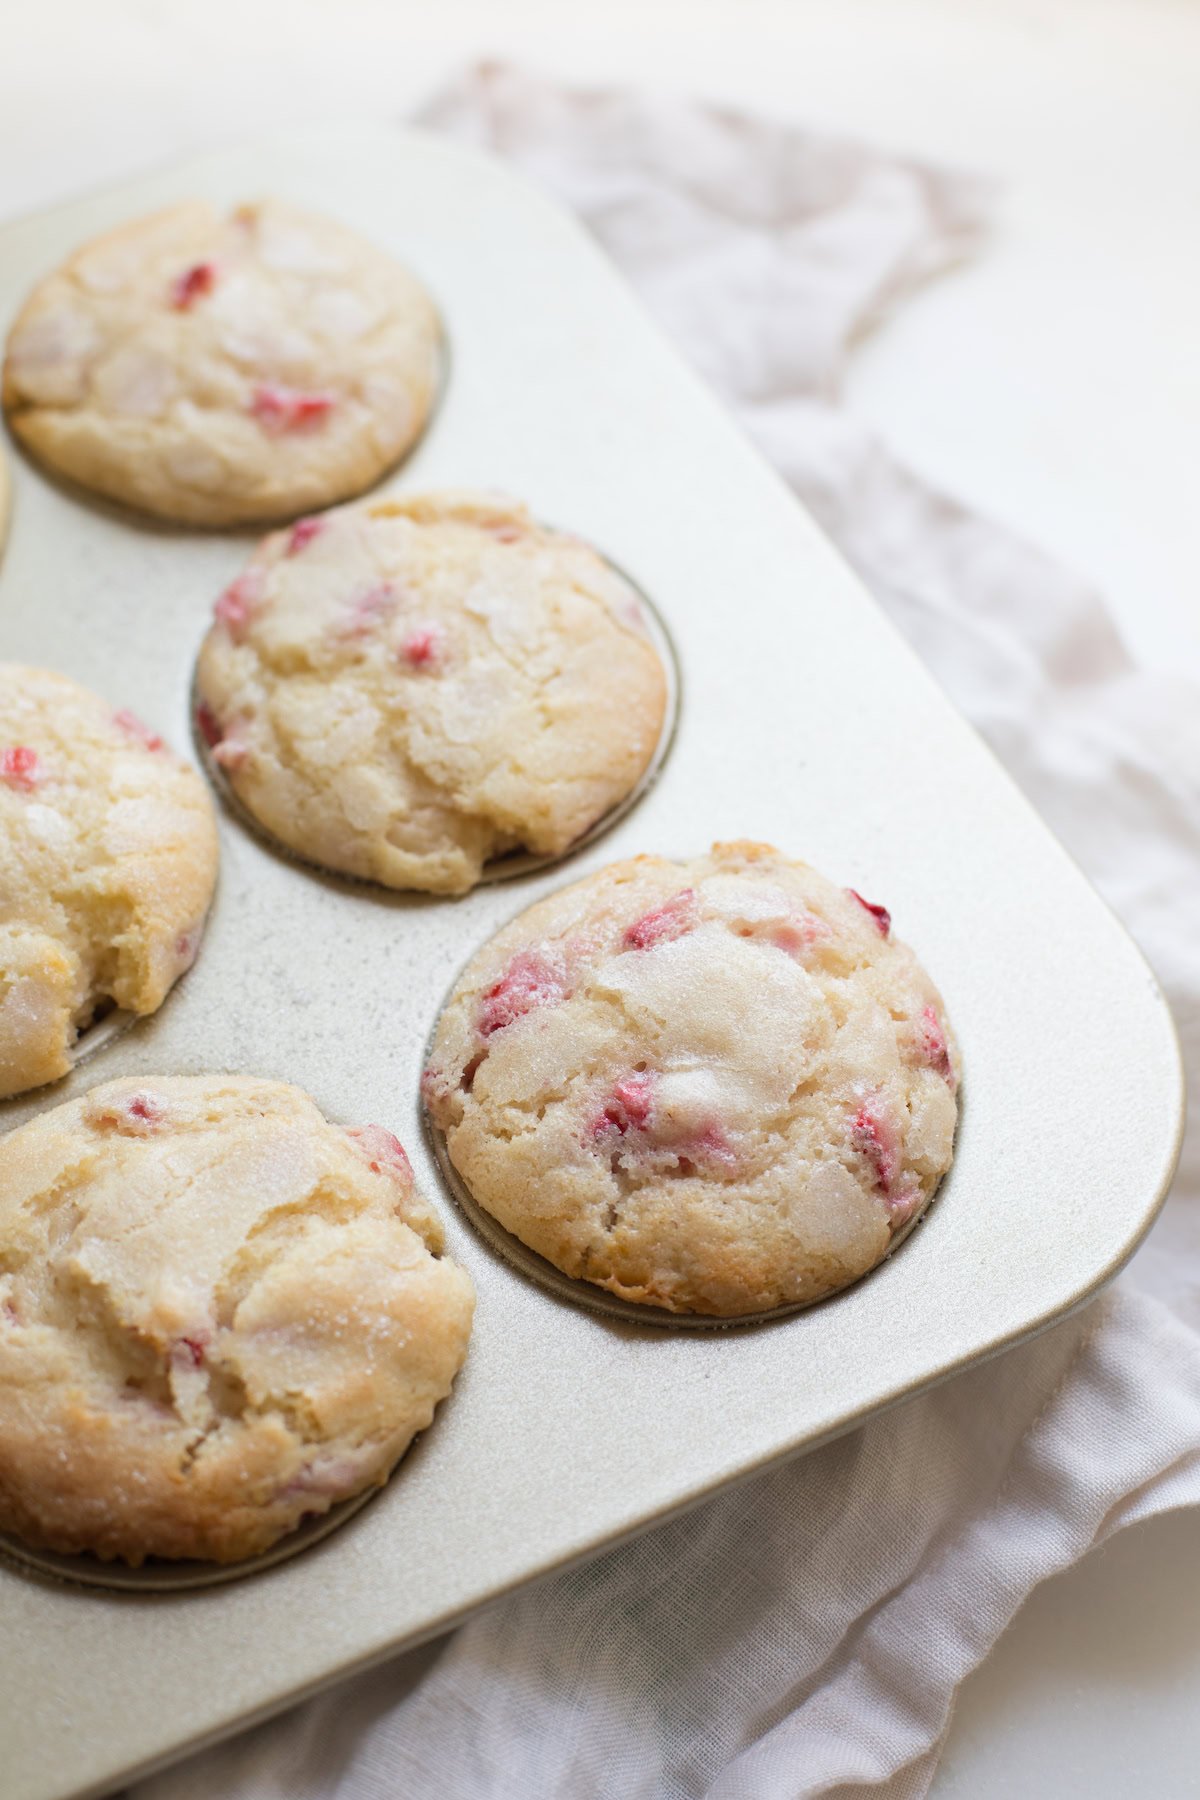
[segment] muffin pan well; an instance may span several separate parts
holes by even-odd
[[[405,1142],[426,1192],[441,1188],[450,1247],[479,1290],[473,1343],[450,1408],[361,1515],[282,1566],[209,1590],[148,1596],[81,1590],[0,1565],[0,1632],[9,1648],[0,1707],[5,1800],[96,1795],[453,1623],[481,1604],[651,1524],[729,1481],[814,1445],[1064,1316],[1116,1272],[1154,1218],[1177,1156],[1182,1113],[1179,1057],[1168,1012],[1139,952],[787,491],[673,353],[580,228],[498,165],[455,146],[378,126],[304,131],[191,162],[0,230],[0,328],[40,274],[92,233],[182,196],[276,193],[342,217],[408,262],[442,307],[455,371],[433,425],[393,484],[411,492],[452,485],[502,488],[599,545],[653,599],[679,654],[683,696],[672,752],[642,799],[572,862],[572,876],[641,850],[688,857],[722,837],[770,841],[882,901],[945,995],[968,1071],[956,1163],[925,1223],[876,1273],[827,1303],[755,1329],[688,1332],[602,1317],[547,1292],[481,1243],[450,1202],[422,1131],[418,1085],[427,1035],[456,971],[508,916],[568,878],[557,866],[450,901],[386,893],[303,872],[225,817],[219,895],[196,964],[157,1016],[137,1023],[59,1086],[0,1106],[0,1130],[111,1075],[230,1069],[295,1081],[333,1118],[379,1120]],[[149,717],[179,751],[188,749],[191,664],[215,596],[242,565],[253,537],[169,531],[70,495],[13,454],[14,514],[0,579],[0,655],[59,668]]]

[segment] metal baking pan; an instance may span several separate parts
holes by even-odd
[[[677,734],[655,785],[603,836],[568,861],[454,900],[395,896],[320,877],[271,851],[226,811],[218,896],[198,961],[159,1013],[106,1044],[63,1084],[0,1107],[0,1129],[119,1073],[245,1071],[299,1082],[335,1120],[379,1120],[400,1134],[479,1290],[474,1344],[454,1395],[384,1491],[337,1530],[278,1566],[209,1588],[156,1595],[76,1588],[0,1564],[0,1752],[4,1800],[96,1795],[454,1622],[495,1595],[643,1528],[735,1479],[814,1445],[1042,1328],[1084,1301],[1120,1267],[1153,1219],[1178,1154],[1182,1081],[1171,1018],[1143,960],[1105,907],[793,499],[674,355],[579,227],[496,164],[432,138],[356,126],[294,134],[155,174],[0,231],[0,326],[5,327],[34,279],[92,233],[197,192],[225,202],[272,192],[337,213],[410,262],[429,284],[446,317],[453,371],[433,426],[392,485],[500,487],[600,546],[649,594],[674,639],[683,675]],[[723,837],[760,837],[885,902],[940,986],[965,1052],[966,1096],[954,1169],[927,1219],[877,1272],[829,1303],[754,1328],[677,1332],[601,1317],[523,1276],[473,1231],[448,1195],[420,1123],[417,1085],[427,1033],[455,972],[497,925],[560,882],[642,849],[686,856]],[[12,535],[0,572],[0,654],[57,667],[136,711],[187,754],[189,680],[214,597],[244,559],[250,538],[166,530],[65,492],[16,454]]]

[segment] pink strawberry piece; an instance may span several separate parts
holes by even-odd
[[[648,1123],[652,1108],[653,1077],[648,1074],[635,1073],[616,1083],[610,1096],[592,1122],[591,1130],[594,1137],[604,1136],[614,1131],[623,1136],[630,1130],[643,1130]]]
[[[317,517],[309,517],[298,520],[291,529],[285,554],[290,557],[297,555],[325,529],[325,521]]]
[[[432,668],[440,661],[444,642],[442,630],[436,625],[417,626],[408,633],[401,646],[400,655],[413,668],[422,669]]]
[[[412,1181],[411,1164],[401,1143],[393,1134],[377,1124],[370,1124],[366,1126],[348,1129],[346,1134],[374,1172],[379,1173],[386,1169],[391,1173],[400,1175],[407,1183]]]
[[[677,1165],[680,1175],[691,1176],[696,1172],[697,1165],[721,1165],[731,1170],[736,1164],[736,1154],[726,1134],[714,1121],[709,1123],[695,1131],[677,1145]]]
[[[200,937],[200,929],[198,926],[177,936],[175,948],[177,957],[185,967],[189,967],[194,962]]]
[[[232,772],[240,768],[245,762],[249,754],[248,745],[230,733],[213,746],[212,751],[213,760],[219,766]]]
[[[41,778],[38,755],[31,747],[17,745],[0,750],[0,779],[16,792],[31,793]]]
[[[526,534],[522,527],[514,523],[503,521],[496,521],[485,524],[485,529],[499,542],[509,544],[520,541]]]
[[[200,701],[196,708],[195,718],[199,731],[210,749],[214,749],[222,742],[223,730],[215,715],[205,701]]]
[[[907,1222],[921,1201],[922,1193],[920,1183],[912,1173],[908,1173],[902,1179],[900,1189],[885,1196],[885,1204],[893,1227],[897,1227]]]
[[[891,925],[891,915],[886,907],[868,901],[855,889],[846,889],[853,899],[873,917],[877,928],[881,936],[885,938],[889,936]]]
[[[773,928],[770,934],[770,943],[792,956],[804,954],[816,940],[831,936],[829,928],[823,920],[810,912],[794,915]]]
[[[254,610],[263,596],[264,579],[260,570],[247,570],[235,579],[222,593],[215,604],[214,613],[216,620],[223,625],[235,643],[242,641]]]
[[[733,1147],[725,1133],[714,1123],[709,1123],[698,1132],[693,1140],[694,1144],[707,1158],[730,1165],[735,1161],[735,1154]]]
[[[217,270],[215,262],[207,261],[192,265],[175,278],[171,286],[170,295],[171,305],[178,310],[188,310],[198,298],[211,293],[215,285]]]
[[[450,1090],[444,1070],[439,1066],[429,1065],[422,1073],[419,1085],[422,1098],[427,1107],[431,1107],[438,1101],[445,1098]]]
[[[864,1155],[870,1164],[877,1184],[886,1197],[890,1194],[900,1170],[900,1140],[894,1120],[877,1096],[861,1104],[851,1121],[850,1138],[853,1147]]]
[[[534,951],[522,951],[515,956],[503,976],[484,995],[479,1012],[478,1029],[484,1038],[506,1028],[539,1006],[560,1002],[565,992],[561,974],[548,960]]]
[[[113,714],[114,723],[127,735],[142,744],[149,752],[161,752],[164,748],[164,740],[157,734],[151,731],[133,712],[126,709],[120,709]]]
[[[653,1079],[648,1073],[637,1073],[616,1084],[613,1093],[613,1100],[623,1113],[628,1127],[643,1128],[647,1123],[652,1107],[652,1095]]]
[[[165,1112],[161,1102],[151,1094],[141,1093],[131,1096],[126,1105],[126,1111],[129,1118],[151,1127],[160,1124],[165,1116]]]
[[[190,1363],[192,1367],[199,1368],[204,1361],[208,1338],[197,1335],[180,1337],[172,1348],[172,1358],[182,1363]]]
[[[122,1136],[147,1137],[156,1132],[166,1119],[166,1107],[156,1095],[145,1090],[102,1104],[89,1104],[86,1110],[87,1121],[102,1131],[113,1131]]]
[[[679,938],[695,925],[695,892],[690,888],[682,891],[658,907],[645,914],[627,928],[623,937],[623,943],[626,948],[642,951]]]
[[[308,392],[273,383],[256,386],[249,409],[266,431],[281,433],[316,425],[324,420],[336,404],[336,396],[328,393]]]
[[[236,720],[227,726],[220,722],[205,702],[200,701],[196,709],[196,720],[198,728],[211,752],[212,759],[218,766],[233,771],[240,767],[249,756],[249,747],[237,734],[238,725],[244,725],[244,720]]]
[[[931,1004],[923,1008],[920,1036],[920,1048],[923,1059],[934,1071],[954,1086],[955,1080],[944,1029],[935,1009]]]
[[[393,583],[383,582],[361,592],[352,598],[349,604],[349,617],[340,630],[339,636],[357,639],[365,637],[379,624],[393,612],[397,603],[397,596]]]

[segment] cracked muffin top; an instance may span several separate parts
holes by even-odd
[[[106,1001],[141,1015],[154,1012],[195,957],[217,875],[218,843],[212,802],[202,777],[135,716],[56,673],[0,663],[0,1096],[12,1095],[57,1079],[69,1071],[75,1039]]]
[[[379,1125],[345,1130],[326,1122],[311,1099],[294,1087],[248,1077],[115,1080],[42,1115],[0,1140],[0,1527],[41,1548],[140,1562],[147,1556],[233,1561],[261,1552],[302,1520],[384,1480],[415,1434],[428,1425],[465,1357],[473,1307],[470,1278],[440,1253],[441,1224],[418,1191],[401,1144]]]
[[[427,1106],[470,1193],[505,1228],[560,1269],[626,1299],[675,1311],[733,1317],[820,1299],[868,1271],[928,1202],[952,1161],[959,1059],[938,992],[909,949],[892,937],[888,911],[766,846],[733,842],[685,864],[649,855],[617,863],[527,909],[470,962],[439,1020],[423,1085]]]
[[[197,666],[198,727],[238,799],[271,836],[312,863],[395,887],[461,894],[479,880],[487,860],[518,847],[556,856],[631,792],[651,761],[661,735],[667,700],[667,678],[633,589],[596,551],[576,538],[540,527],[518,503],[480,494],[448,492],[344,508],[270,536],[220,600]]]
[[[129,223],[80,248],[35,288],[11,329],[4,368],[3,403],[15,434],[47,465],[97,493],[182,524],[229,525],[287,517],[361,493],[412,446],[432,409],[440,367],[441,325],[422,285],[391,256],[335,221],[275,200],[243,205],[224,216],[206,201],[194,200]]]

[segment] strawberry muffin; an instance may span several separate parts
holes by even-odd
[[[676,1312],[733,1318],[819,1300],[870,1270],[930,1200],[952,1159],[960,1059],[938,992],[909,949],[892,936],[888,911],[764,845],[734,842],[686,864],[649,856],[615,864],[529,908],[480,951],[462,975],[439,1021],[423,1085],[428,1109],[471,1196],[509,1232],[562,1271],[623,1298]]]
[[[262,1552],[304,1519],[383,1482],[416,1434],[428,1426],[466,1356],[474,1293],[467,1275],[442,1255],[441,1224],[415,1187],[404,1149],[382,1126],[338,1129],[295,1087],[244,1077],[154,1078],[110,1082],[14,1131],[0,1143],[0,1528],[39,1548],[139,1563],[148,1557],[236,1561]]]
[[[488,861],[519,847],[546,857],[561,853],[634,790],[661,743],[668,700],[668,679],[633,589],[596,551],[576,538],[541,527],[516,503],[476,494],[443,493],[340,509],[270,536],[220,599],[197,665],[198,735],[241,805],[271,837],[309,862],[394,887],[457,895],[477,883]]]
[[[402,457],[423,430],[435,398],[441,367],[441,331],[434,305],[420,283],[390,255],[334,221],[274,200],[240,206],[227,215],[196,199],[123,226],[79,249],[35,288],[11,329],[3,375],[3,403],[14,433],[50,468],[99,494],[169,520],[216,527],[286,517],[359,494]]]
[[[55,672],[0,663],[0,1098],[40,1086],[67,1073],[77,1035],[105,1006],[152,1014],[194,959],[217,876],[218,842],[212,802],[202,777],[141,720]]]

